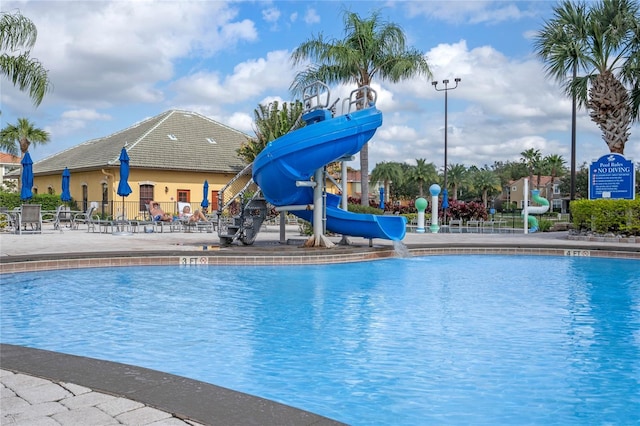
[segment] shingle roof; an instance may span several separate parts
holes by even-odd
[[[130,160],[130,167],[137,168],[218,172],[237,172],[245,166],[236,151],[249,136],[197,113],[180,110],[170,110],[156,116],[135,124],[128,128],[106,137],[90,140],[34,163],[33,170],[36,175],[62,171],[67,166],[71,171],[90,170],[118,165],[120,152],[125,143]]]

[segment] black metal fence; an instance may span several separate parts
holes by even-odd
[[[97,204],[96,214],[103,218],[121,218],[124,210],[124,215],[127,220],[138,220],[151,219],[146,207],[146,203],[139,200],[128,200],[126,197],[123,202],[123,199],[104,202],[100,201],[87,201],[85,209],[81,205],[77,206],[82,210],[86,211],[93,203]],[[174,216],[178,215],[177,201],[159,202],[161,208],[164,212]],[[194,205],[192,209],[198,208]]]

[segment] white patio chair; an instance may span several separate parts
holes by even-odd
[[[17,214],[17,234],[28,233],[42,233],[42,222],[41,205],[29,204],[22,205],[20,210]],[[31,229],[26,229],[28,225]]]

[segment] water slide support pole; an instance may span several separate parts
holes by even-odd
[[[322,196],[323,192],[321,183],[323,176],[323,170],[324,169],[320,168],[315,171],[314,178],[316,184],[314,188],[314,201],[313,224],[313,232],[316,239],[323,234],[322,213]]]
[[[280,211],[280,230],[279,228],[280,234],[280,243],[282,244],[286,244],[286,225],[287,211]]]
[[[318,168],[314,174],[314,180],[316,184],[314,188],[313,227],[313,236],[306,241],[305,246],[307,247],[325,247],[330,248],[334,245],[323,233],[323,199],[324,187],[323,183],[324,173],[324,168]]]
[[[523,223],[524,229],[524,234],[528,234],[528,204],[529,196],[528,198],[529,188],[529,182],[527,178],[525,178],[524,181],[524,204],[523,213],[524,225]]]
[[[347,170],[347,165],[346,161],[341,161],[341,189],[342,193],[341,200],[341,206],[344,211],[348,211],[348,205],[347,182],[348,177]],[[343,234],[341,239],[338,245],[349,245],[350,242],[347,236]]]

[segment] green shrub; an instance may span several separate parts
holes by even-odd
[[[548,232],[551,228],[553,226],[553,222],[552,222],[549,220],[544,219],[540,219],[538,223],[538,225],[539,231],[544,232]]]
[[[640,199],[632,200],[620,200],[601,199],[597,200],[578,200],[571,202],[570,208],[572,213],[572,220],[574,228],[578,230],[595,232],[600,234],[613,233],[631,235],[640,235]]]
[[[20,193],[15,193],[0,191],[0,206],[6,207],[11,210],[24,204],[39,204],[42,206],[42,210],[56,210],[59,205],[63,204],[59,195],[53,194],[35,194],[32,199],[25,201],[20,200]],[[75,205],[75,203],[72,199],[71,206]]]
[[[369,206],[365,206],[358,204],[348,204],[348,211],[350,212],[364,214],[368,214],[381,215],[384,213],[381,209]]]

